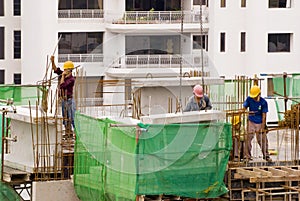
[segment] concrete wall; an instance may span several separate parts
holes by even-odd
[[[14,59],[14,52],[13,48],[14,36],[14,31],[20,31],[21,29],[20,20],[20,16],[13,16],[13,1],[4,1],[4,17],[0,17],[0,27],[4,27],[4,37],[5,41],[4,46],[4,59],[0,61],[0,70],[5,70],[5,83],[13,83],[13,74],[16,73],[21,73],[21,63],[20,59]]]
[[[299,40],[298,33],[300,32],[300,28],[295,21],[300,15],[300,5],[295,3],[290,9],[268,9],[268,1],[255,0],[247,1],[246,8],[240,8],[240,1],[226,1],[226,8],[220,8],[220,1],[210,1],[210,10],[209,17],[210,21],[209,34],[209,50],[212,61],[218,70],[220,75],[224,75],[228,78],[237,75],[245,75],[252,76],[261,72],[266,73],[281,73],[284,71],[291,73],[299,71],[298,61],[300,50],[297,45]],[[291,52],[287,53],[267,53],[268,33],[293,33],[291,44]],[[246,52],[240,52],[240,32],[246,32]],[[220,32],[226,32],[226,48],[225,52],[220,52]]]
[[[62,180],[58,181],[49,181],[37,182],[33,182],[32,187],[32,201],[51,201],[55,200],[60,201],[80,201],[80,200],[77,196],[74,189],[74,184],[70,181],[72,180]]]

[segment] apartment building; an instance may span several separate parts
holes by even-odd
[[[0,84],[33,84],[44,78],[50,55],[55,54],[58,63],[62,64],[65,60],[71,60],[85,69],[86,74],[89,79],[97,79],[105,74],[109,77],[121,77],[125,74],[133,77],[165,75],[162,69],[168,65],[168,69],[172,68],[172,72],[178,73],[181,60],[183,57],[184,71],[188,73],[193,69],[209,69],[211,74],[224,76],[229,78],[235,75],[250,75],[264,73],[298,72],[298,68],[300,49],[297,45],[299,40],[300,27],[297,22],[300,16],[300,5],[294,0],[241,0],[237,1],[221,0],[110,0],[19,0],[7,1],[1,0],[0,5]],[[152,70],[147,71],[137,68],[151,66]]]

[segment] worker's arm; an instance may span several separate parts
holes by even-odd
[[[57,69],[56,65],[54,61],[54,57],[53,54],[50,58],[52,66],[52,68],[55,72]]]
[[[261,129],[264,131],[266,128],[266,114],[268,113],[262,113],[262,120]]]
[[[209,110],[213,109],[212,108],[212,105],[210,99],[208,97],[204,97],[206,101],[206,108],[204,109]]]

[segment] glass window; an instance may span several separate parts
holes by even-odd
[[[0,0],[0,16],[4,16],[4,0]]]
[[[220,35],[220,50],[221,52],[225,52],[225,34],[223,31]]]
[[[4,47],[5,49],[4,42],[4,34],[5,28],[4,27],[0,27],[0,59],[4,59],[4,54],[5,50]]]
[[[193,38],[193,49],[201,49],[201,47],[207,51],[208,51],[208,35],[194,35]]]
[[[246,33],[245,32],[241,32],[241,52],[245,52],[246,50]]]
[[[21,31],[14,31],[14,59],[17,59],[21,58]]]
[[[246,7],[246,0],[241,0],[241,7]]]
[[[219,5],[223,8],[226,7],[226,0],[221,0],[221,4]]]
[[[93,0],[60,0],[59,3],[59,10],[76,9],[96,9],[103,8],[103,6],[101,4],[99,7],[99,2],[102,3],[103,3],[103,1]]]
[[[290,8],[291,6],[291,1],[289,0],[269,0],[269,8]]]
[[[193,5],[200,5],[201,2],[201,5],[207,5],[208,1],[209,0],[193,0]]]
[[[58,49],[58,53],[61,54],[92,54],[90,53],[96,54],[103,53],[103,49],[102,45],[103,41],[103,33],[101,32],[78,32],[74,33],[59,33],[59,37],[61,34],[61,38],[59,42]]]
[[[290,52],[290,44],[291,34],[289,33],[282,33],[276,34],[276,33],[274,34],[268,34],[268,52]]]
[[[177,11],[181,10],[181,1],[179,0],[126,0],[126,4],[125,2],[126,7],[126,11],[147,11],[155,9],[153,10],[155,11],[173,11],[171,10]]]
[[[20,16],[21,14],[21,4],[20,0],[14,0],[14,16]]]
[[[0,84],[5,84],[5,70],[0,70]]]
[[[128,36],[127,35],[125,44],[126,48],[126,55],[144,55],[165,54],[180,54],[180,36],[172,35],[168,35],[170,36]]]
[[[21,84],[21,74],[19,73],[14,73],[14,84]]]

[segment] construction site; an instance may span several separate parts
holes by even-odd
[[[60,102],[57,92],[57,80],[50,78],[42,81],[36,85],[20,86],[1,86],[2,119],[2,146],[1,175],[2,181],[21,196],[20,200],[118,200],[122,201],[137,200],[200,200],[299,200],[299,183],[300,179],[299,158],[299,108],[298,95],[299,76],[295,74],[274,74],[249,77],[241,76],[228,80],[222,77],[203,76],[197,71],[186,72],[186,76],[182,77],[178,87],[178,79],[166,78],[162,80],[153,78],[127,79],[100,79],[93,82],[87,81],[82,71],[76,70],[75,100],[76,104],[75,130],[66,130],[63,125],[63,118],[60,111]],[[241,147],[244,140],[240,134],[232,136],[232,118],[239,114],[243,126],[247,126],[248,111],[240,111],[251,87],[252,85],[266,86],[265,96],[268,100],[270,117],[267,122],[270,154],[272,161],[265,161],[255,138],[252,151],[253,160],[245,161],[241,152],[238,160],[234,160],[232,151],[234,146]],[[194,85],[200,82],[204,83],[205,89],[209,94],[213,106],[212,110],[181,112]],[[9,191],[2,191],[3,200],[11,200],[14,194]],[[51,192],[49,199],[45,198],[45,192]],[[87,98],[89,93],[95,94],[94,98]]]

